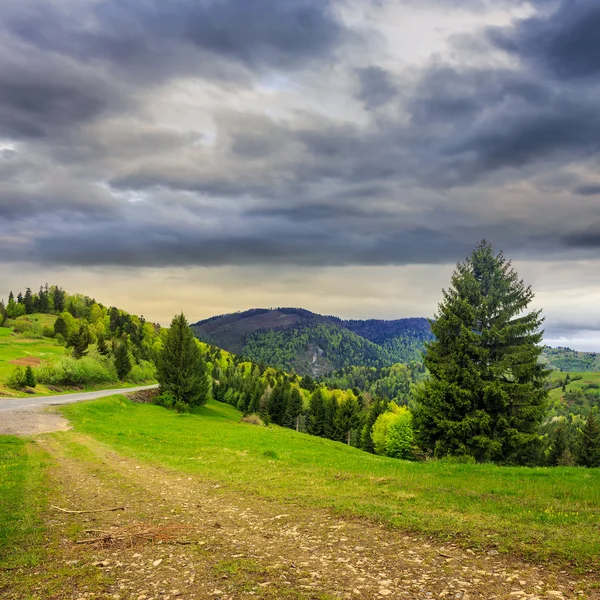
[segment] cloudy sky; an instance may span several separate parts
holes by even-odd
[[[548,342],[600,351],[600,3],[596,0],[182,0],[3,0],[0,16],[0,294],[49,281],[165,323],[182,308],[191,320],[254,306],[297,306],[341,316],[391,318],[432,315],[454,265],[484,236],[513,259],[518,271],[537,293],[536,303],[545,310]]]

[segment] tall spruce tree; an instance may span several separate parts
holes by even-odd
[[[361,427],[359,405],[357,399],[353,394],[349,394],[346,399],[341,402],[337,409],[334,419],[334,423],[336,431],[336,438],[350,445],[351,443],[351,433]]]
[[[173,318],[158,359],[158,378],[161,392],[169,392],[178,400],[191,407],[204,405],[209,398],[210,390],[206,364],[199,347],[184,315],[182,313]]]
[[[443,300],[431,325],[436,340],[428,345],[424,363],[432,375],[419,389],[416,396],[415,426],[420,445],[437,456],[454,455],[469,455],[480,461],[520,462],[527,453],[523,449],[539,444],[538,427],[545,413],[547,392],[543,386],[548,372],[537,362],[542,350],[541,311],[525,312],[535,294],[523,282],[502,253],[495,254],[490,244],[483,240],[463,263],[458,263],[452,276],[450,290],[443,290]]]

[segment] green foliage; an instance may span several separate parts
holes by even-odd
[[[155,365],[153,362],[141,360],[138,364],[134,364],[125,378],[126,381],[130,383],[139,384],[149,383],[156,380],[157,376],[157,370]]]
[[[414,432],[412,422],[412,415],[406,407],[401,407],[395,416],[395,420],[391,423],[388,429],[385,451],[387,456],[400,459],[411,460],[414,458]]]
[[[192,407],[204,405],[210,396],[210,389],[206,365],[196,341],[183,313],[174,317],[165,339],[163,348],[159,356],[158,365],[158,376],[161,392],[169,392],[179,401]]]
[[[596,372],[600,371],[600,354],[593,352],[586,352],[576,351],[569,348],[561,347],[554,348],[544,347],[540,360],[550,368],[558,371],[567,372]]]
[[[395,403],[390,403],[387,411],[380,415],[376,420],[373,426],[371,435],[373,443],[374,452],[379,455],[387,455],[388,439],[391,426],[399,419],[400,409]]]
[[[78,360],[73,357],[67,356],[61,358],[52,364],[44,364],[36,369],[36,374],[38,383],[57,386],[80,386],[113,383],[118,381],[117,375],[112,362],[108,358],[95,354],[91,354]]]
[[[540,311],[524,313],[533,296],[531,289],[525,286],[502,253],[495,255],[490,245],[484,241],[456,269],[452,276],[450,290],[446,290],[431,328],[437,340],[429,344],[425,362],[432,376],[420,386],[416,399],[415,424],[421,447],[433,450],[435,456],[456,455],[472,455],[479,461],[512,461],[524,447],[532,447],[539,443],[538,428],[545,414],[547,391],[544,386],[547,370],[537,362],[542,350],[539,345],[542,339]]]
[[[32,367],[28,365],[25,370],[24,378],[25,384],[25,386],[32,388],[36,387],[37,382],[33,371]]]
[[[6,384],[9,388],[16,390],[23,389],[27,384],[26,375],[25,370],[19,366],[15,368],[7,379]]]
[[[132,369],[132,363],[127,345],[126,343],[122,342],[117,344],[114,353],[114,363],[118,378],[122,381],[125,380]]]
[[[289,427],[299,430],[299,420],[304,408],[302,395],[300,391],[297,387],[293,387],[290,392],[289,399],[286,409],[285,424]]]
[[[324,431],[325,411],[325,406],[324,393],[322,388],[317,388],[310,398],[307,417],[307,423],[306,427],[309,434],[316,436],[322,436]]]
[[[581,429],[578,436],[576,450],[576,463],[581,466],[588,467],[600,467],[600,422],[594,412],[591,412],[588,417],[585,423]]]
[[[350,394],[341,402],[337,408],[334,419],[334,425],[337,435],[337,439],[344,441],[350,446],[351,434],[360,428],[361,422],[358,401],[354,395]]]

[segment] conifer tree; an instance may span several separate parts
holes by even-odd
[[[307,432],[312,435],[319,436],[323,436],[323,429],[325,414],[325,406],[322,388],[317,388],[312,394],[310,399],[307,420]]]
[[[336,437],[350,445],[351,441],[351,433],[359,428],[360,424],[360,415],[358,402],[356,397],[352,394],[348,394],[347,398],[341,402],[337,409],[334,421],[335,428],[337,433]]]
[[[25,372],[24,381],[26,386],[32,388],[36,387],[36,383],[37,384],[35,375],[31,366],[28,365],[25,370]]]
[[[278,381],[273,390],[269,402],[269,415],[272,422],[278,425],[283,426],[285,423],[286,407],[287,409],[286,386],[284,381]]]
[[[386,399],[375,399],[369,409],[366,421],[361,430],[360,448],[371,453],[375,453],[372,437],[371,435],[373,426],[381,414],[385,413],[388,407],[389,403]]]
[[[286,425],[298,431],[299,429],[300,416],[303,410],[303,398],[300,391],[297,387],[293,387],[290,393],[286,411]]]
[[[539,443],[538,427],[545,412],[547,393],[544,387],[547,370],[537,362],[542,350],[541,311],[525,312],[534,296],[502,254],[494,254],[491,245],[483,240],[463,263],[458,263],[452,276],[450,289],[443,292],[443,300],[431,325],[436,340],[428,345],[425,363],[432,376],[419,388],[416,397],[415,425],[419,443],[426,450],[431,448],[436,456],[455,455],[470,455],[481,461],[518,461],[525,447],[532,447]]]
[[[34,313],[35,309],[34,305],[34,301],[31,290],[29,287],[26,289],[26,293],[24,297],[23,302],[25,306],[25,310],[26,314],[30,314]]]
[[[83,324],[81,324],[77,332],[69,337],[68,344],[73,347],[73,355],[77,360],[87,354],[87,349],[91,342],[91,338],[87,326]]]
[[[578,436],[575,457],[577,465],[587,467],[600,467],[600,423],[594,412],[590,412],[586,421]]]
[[[173,318],[158,359],[158,378],[161,392],[170,392],[175,398],[191,407],[204,405],[209,398],[210,392],[210,387],[207,375],[207,367],[198,345],[183,313]]]
[[[106,356],[108,355],[110,351],[105,339],[101,334],[98,338],[98,341],[97,345],[98,351],[101,355]]]
[[[56,320],[54,324],[54,329],[55,335],[62,335],[66,340],[68,335],[68,326],[65,320],[61,315]]]
[[[123,341],[114,347],[114,362],[118,377],[120,381],[123,381],[130,372],[132,368],[131,358],[126,343]]]
[[[335,420],[338,408],[338,404],[335,397],[324,398],[324,408],[323,429],[322,436],[330,439],[342,441],[344,437],[343,432],[339,432],[336,427]]]

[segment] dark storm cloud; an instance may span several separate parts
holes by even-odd
[[[435,263],[459,259],[484,235],[523,257],[593,250],[597,234],[581,228],[597,216],[592,205],[574,215],[566,236],[564,219],[547,217],[564,198],[545,198],[537,178],[579,161],[595,161],[600,150],[598,46],[588,27],[598,17],[596,2],[562,3],[531,18],[457,39],[451,64],[439,57],[402,75],[377,67],[377,57],[343,52],[355,35],[336,18],[333,3],[314,0],[229,0],[211,1],[107,0],[92,3],[54,4],[32,1],[11,2],[0,19],[6,34],[0,40],[0,137],[16,142],[18,151],[0,149],[0,180],[11,183],[0,190],[0,221],[36,234],[15,246],[0,235],[2,260],[33,260],[49,264],[160,266],[257,264],[328,265]],[[194,97],[182,101],[194,126],[186,131],[173,107],[163,123],[153,110],[155,96],[167,103],[182,92],[178,83],[193,81],[200,87],[209,81],[213,104],[194,108]],[[497,208],[510,183],[527,188],[528,197],[513,202],[518,216]],[[307,98],[305,111],[283,106],[291,94]],[[572,194],[582,202],[597,189],[586,183]],[[478,61],[460,54],[470,45],[482,49]],[[208,111],[212,131],[194,130]],[[524,210],[529,202],[544,207],[542,217]],[[586,173],[563,188],[596,180]],[[352,112],[336,115],[336,107],[348,104]],[[224,96],[240,100],[227,107],[220,105]],[[511,61],[494,59],[500,51]],[[69,216],[80,219],[75,228]]]
[[[588,185],[584,185],[579,187],[575,189],[575,193],[584,196],[589,196],[600,195],[600,184],[590,184]]]
[[[385,105],[391,100],[397,96],[398,92],[397,86],[390,74],[379,66],[370,66],[356,70],[359,87],[357,96],[364,104],[367,109],[375,109]]]
[[[488,36],[493,43],[533,67],[543,69],[552,75],[561,79],[570,80],[585,77],[593,77],[600,74],[600,4],[595,0],[569,0],[561,2],[558,8],[549,16],[536,16],[522,21],[514,27],[489,30]]]
[[[85,61],[100,60],[141,69],[149,76],[165,76],[160,67],[166,62],[171,67],[194,71],[193,61],[187,61],[179,47],[189,44],[220,57],[224,57],[253,67],[270,66],[285,68],[326,55],[332,51],[345,34],[345,30],[332,15],[327,1],[316,0],[181,0],[177,3],[160,0],[105,0],[85,7],[72,5],[73,15],[42,2],[25,2],[25,8],[16,8],[16,14],[5,16],[9,31],[24,41],[46,51],[58,52]],[[207,56],[196,56],[197,61],[209,61]],[[195,68],[201,73],[203,65],[196,63]],[[92,20],[94,27],[87,25]]]

